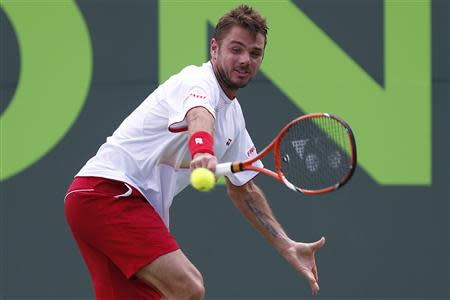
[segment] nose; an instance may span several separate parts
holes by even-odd
[[[239,61],[240,65],[248,65],[250,62],[250,54],[248,52],[244,51],[240,56],[240,60]]]

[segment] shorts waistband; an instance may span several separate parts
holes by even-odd
[[[105,192],[110,193],[116,195],[120,197],[135,196],[142,196],[140,192],[134,187],[128,183],[116,180],[101,177],[87,176],[78,176],[74,178],[74,179],[67,192],[68,193],[78,190],[92,190],[98,192]]]

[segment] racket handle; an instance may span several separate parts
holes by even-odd
[[[216,166],[216,170],[215,174],[218,178],[219,177],[223,175],[229,175],[234,173],[243,171],[244,170],[243,165],[241,162],[226,162],[228,163],[224,163],[218,164]]]
[[[226,162],[228,163],[221,163],[216,165],[216,169],[215,174],[218,178],[219,177],[223,175],[229,175],[233,173],[232,168],[232,163],[230,162]]]

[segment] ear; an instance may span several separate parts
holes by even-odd
[[[211,58],[212,60],[216,60],[218,53],[218,42],[214,39],[216,38],[212,38],[210,44],[210,52]]]

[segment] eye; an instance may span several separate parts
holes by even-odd
[[[261,52],[257,51],[254,51],[250,53],[251,57],[255,59],[259,58],[261,56]]]
[[[232,47],[231,50],[232,53],[236,54],[240,53],[241,49],[238,47]]]

